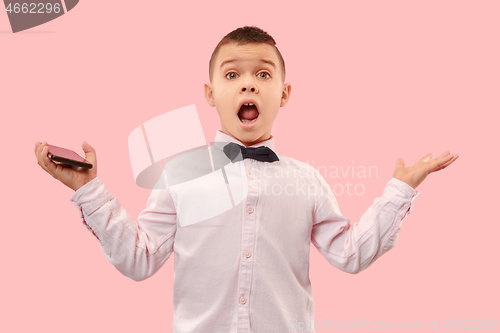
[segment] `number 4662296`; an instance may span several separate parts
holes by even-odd
[[[21,4],[16,2],[13,6],[11,2],[6,8],[7,13],[30,13],[34,14],[45,13],[60,13],[61,7],[59,3],[53,5],[50,3],[23,3]]]
[[[485,319],[484,320],[478,319],[475,321],[472,319],[467,320],[463,319],[459,321],[457,319],[453,319],[450,324],[449,318],[445,323],[444,328],[459,329],[498,329],[498,323],[496,319],[491,320]]]

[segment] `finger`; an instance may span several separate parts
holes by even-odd
[[[441,155],[437,158],[431,161],[430,166],[430,171],[433,172],[439,170],[448,163],[454,159],[454,155],[448,152]]]
[[[47,167],[48,159],[47,155],[48,151],[48,148],[44,142],[39,148],[39,163],[46,172],[50,172],[49,171]]]
[[[53,177],[56,178],[57,171],[57,167],[55,163],[48,157],[48,153],[49,149],[48,146],[46,142],[44,142],[44,144],[43,148],[41,152],[41,158],[43,165],[44,169]]]
[[[446,151],[434,159],[438,160],[441,159],[448,157],[449,159],[449,157],[453,157],[453,155],[449,153],[451,152],[448,150]]]
[[[43,148],[46,146],[44,142],[40,142],[38,146],[37,147],[36,153],[37,159],[40,165],[41,165],[42,160],[41,156],[42,157],[41,153],[42,153]]]
[[[425,162],[427,162],[432,158],[433,154],[434,153],[430,153],[426,155],[420,159],[420,161]]]
[[[95,149],[91,146],[85,141],[82,144],[82,148],[85,153],[85,159],[95,167],[97,162],[96,159],[96,154]]]
[[[42,143],[41,142],[37,142],[36,144],[35,142],[35,154],[37,161],[37,162],[40,166],[40,157],[39,159],[40,151],[40,147]]]
[[[404,160],[405,159],[399,158],[398,158],[396,162],[396,170],[399,169],[404,168],[405,165]]]
[[[37,150],[38,148],[41,144],[41,142],[37,142],[36,141],[34,150],[35,156],[37,154]]]
[[[45,146],[45,142],[41,143],[37,150],[37,158],[40,165],[41,166],[45,169],[44,161],[42,157],[42,153]]]
[[[433,171],[437,171],[441,170],[445,168],[451,164],[456,160],[458,159],[459,155],[457,154],[455,154],[453,158],[441,166],[439,167],[435,170]]]

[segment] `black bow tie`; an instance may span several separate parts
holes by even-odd
[[[240,151],[243,159],[248,158],[254,159],[260,161],[266,162],[270,162],[279,161],[279,159],[275,153],[268,147],[264,146],[256,147],[245,147],[231,142],[224,146],[223,150],[226,156],[233,162],[241,160],[241,158],[238,158]]]

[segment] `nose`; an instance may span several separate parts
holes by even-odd
[[[241,88],[241,92],[258,92],[258,88],[256,84],[253,80],[249,79],[246,79],[248,80],[245,80]]]

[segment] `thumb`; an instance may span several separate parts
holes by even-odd
[[[96,156],[95,149],[89,145],[85,140],[82,144],[82,148],[85,153],[85,159],[89,162],[95,167],[96,165]]]
[[[399,158],[398,158],[396,162],[396,170],[403,168],[404,168],[405,165],[404,160],[405,159]]]

